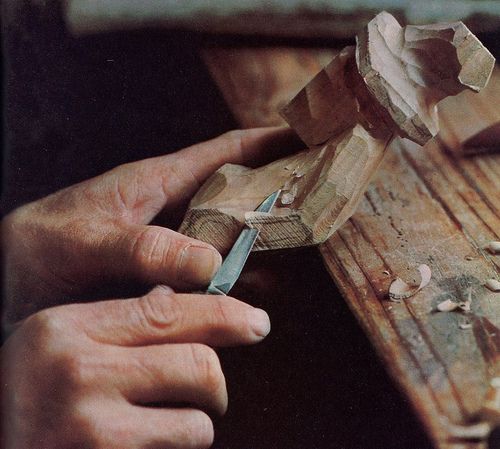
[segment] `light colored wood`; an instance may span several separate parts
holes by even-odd
[[[405,394],[438,449],[486,449],[485,441],[466,441],[452,438],[452,428],[444,424],[467,425],[475,421],[483,406],[490,379],[497,374],[500,350],[500,300],[482,285],[487,278],[499,276],[500,260],[484,249],[488,242],[500,239],[500,154],[486,154],[464,158],[453,155],[435,140],[430,142],[423,148],[404,139],[399,145],[391,146],[373,181],[364,195],[357,212],[320,248],[325,264],[347,303],[360,322],[394,380]],[[218,49],[206,51],[218,56],[207,58],[211,72],[226,74],[216,78],[225,97],[233,100],[228,105],[235,113],[240,98],[247,98],[248,114],[240,116],[242,127],[253,127],[252,112],[272,102],[275,90],[261,89],[243,92],[258,75],[260,86],[274,85],[281,99],[285,93],[274,82],[273,70],[264,48],[241,51]],[[392,276],[402,276],[422,261],[431,267],[433,275],[430,285],[414,297],[400,304],[389,303],[385,298]],[[500,71],[496,70],[491,81],[491,95],[473,95],[474,103],[461,94],[450,109],[444,100],[442,111],[450,117],[455,113],[471,117],[500,103]],[[434,307],[445,298],[462,298],[471,284],[474,329],[462,330],[457,326],[463,316],[457,312],[436,314]],[[315,73],[312,63],[301,68],[291,64],[289,72],[282,66],[278,69],[280,80],[287,72],[290,79],[281,86],[291,86],[296,79],[304,80]],[[281,61],[294,61],[294,55],[304,55],[304,49],[296,50],[283,48]],[[440,131],[454,133],[444,120]],[[304,270],[314,270],[309,261],[304,260]],[[252,71],[244,71],[251,54]],[[277,113],[271,119],[274,124],[279,118]],[[222,82],[230,77],[231,83]]]
[[[282,109],[281,114],[310,149],[255,170],[232,166],[221,168],[208,180],[192,200],[180,231],[185,234],[208,242],[224,253],[230,248],[243,224],[260,230],[254,250],[290,248],[321,243],[334,233],[354,212],[372,176],[381,162],[390,141],[396,136],[406,137],[420,144],[427,142],[437,131],[436,103],[442,99],[466,89],[480,90],[487,83],[495,60],[462,23],[401,27],[391,15],[385,12],[377,15],[359,35],[356,47],[346,47],[298,93],[291,102]],[[278,189],[282,190],[278,204],[270,214],[256,214],[252,212],[266,196]]]
[[[487,83],[494,66],[494,57],[467,28],[463,23],[439,24],[401,27],[389,13],[381,13],[358,34],[357,61],[360,72],[369,90],[393,121],[389,125],[397,134],[423,145],[438,132],[436,104],[446,97],[455,95],[468,88],[478,93]]]
[[[457,154],[471,154],[500,151],[500,106],[490,99],[495,98],[500,98],[500,83],[490,83],[479,93],[463,92],[456,96],[445,99],[439,105],[440,132],[438,136],[442,144]],[[469,107],[462,107],[465,103]]]

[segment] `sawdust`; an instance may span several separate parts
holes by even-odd
[[[449,312],[453,311],[457,309],[461,310],[463,312],[468,313],[471,311],[472,297],[472,287],[469,287],[466,301],[457,302],[450,300],[452,299],[447,299],[443,301],[437,305],[437,310],[441,312]]]
[[[455,302],[450,299],[446,299],[448,300],[443,301],[437,305],[437,310],[441,312],[450,312],[455,310],[459,307],[458,303]]]

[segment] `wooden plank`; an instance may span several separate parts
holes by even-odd
[[[498,277],[499,260],[483,249],[487,241],[499,239],[500,223],[499,212],[500,154],[482,155],[464,159],[452,154],[433,141],[423,149],[406,141],[392,147],[354,216],[320,248],[325,264],[348,304],[359,320],[394,379],[408,397],[438,448],[484,449],[485,442],[453,440],[446,422],[461,425],[470,423],[480,410],[490,377],[498,374],[498,350],[484,347],[477,334],[492,335],[484,320],[476,320],[477,331],[459,328],[459,324],[475,317],[486,317],[495,327],[500,327],[500,298],[482,286],[487,278]],[[320,68],[310,61],[329,52],[310,52],[286,48],[262,49],[208,49],[204,58],[234,114],[244,127],[280,123],[274,107],[294,95]],[[388,302],[386,295],[392,276],[403,276],[420,263],[427,263],[434,273],[431,283],[416,296],[400,303]],[[472,295],[472,314],[436,312],[436,305],[445,298],[465,299],[470,288]],[[500,76],[497,70],[492,83],[500,85]],[[305,58],[306,64],[297,64],[297,58]],[[500,97],[483,99],[499,103]]]

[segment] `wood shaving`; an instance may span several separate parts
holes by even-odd
[[[295,198],[295,197],[292,193],[288,192],[286,193],[284,193],[281,198],[281,204],[286,205],[292,204]]]
[[[473,439],[478,440],[486,440],[491,432],[492,428],[491,424],[487,422],[482,422],[466,426],[462,425],[458,425],[446,422],[444,426],[451,437],[458,439],[462,439],[469,440]]]
[[[432,275],[429,266],[425,264],[420,264],[417,269],[420,273],[421,279],[420,283],[417,287],[411,286],[404,281],[398,277],[391,284],[389,290],[389,299],[395,301],[409,298],[417,293],[429,283]]]
[[[443,301],[437,305],[437,310],[443,312],[450,312],[458,308],[460,306],[456,303],[449,299]]]
[[[489,289],[494,292],[500,292],[500,281],[499,281],[495,279],[488,279],[484,285]]]
[[[487,246],[488,251],[492,253],[493,254],[500,254],[500,241],[491,241]]]
[[[437,305],[437,310],[441,312],[450,312],[459,309],[464,312],[468,314],[471,310],[472,296],[472,287],[469,287],[467,300],[459,303],[454,302],[450,299],[443,301]]]
[[[472,327],[472,323],[468,321],[463,321],[465,322],[460,322],[458,325],[459,328],[463,330],[471,329]]]
[[[296,184],[295,184],[288,187],[289,191],[283,193],[280,200],[282,205],[288,205],[293,203],[297,194],[298,188]]]

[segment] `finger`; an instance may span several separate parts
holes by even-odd
[[[171,409],[152,408],[133,405],[125,402],[108,403],[104,406],[102,401],[88,401],[80,410],[81,417],[88,423],[87,428],[91,430],[94,442],[93,447],[129,449],[145,448],[152,449],[206,449],[212,444],[214,436],[213,424],[208,415],[200,410],[187,408]]]
[[[230,297],[209,295],[177,294],[167,287],[157,287],[143,297],[125,300],[113,300],[90,304],[83,304],[68,306],[79,309],[70,312],[79,317],[80,322],[84,323],[86,333],[95,340],[103,343],[130,346],[169,343],[197,342],[215,346],[230,346],[260,342],[270,332],[270,321],[265,311],[256,308]]]
[[[132,447],[138,447],[152,449],[207,449],[212,445],[214,438],[214,431],[212,422],[208,415],[199,410],[193,409],[155,409],[135,406],[135,411],[130,415],[131,425],[132,421],[137,431],[138,444]]]
[[[116,231],[108,235],[101,245],[98,264],[106,269],[109,275],[112,271],[115,277],[132,279],[151,284],[165,283],[181,289],[204,287],[208,284],[220,266],[222,258],[215,248],[208,244],[185,236],[169,229],[157,226],[137,225],[124,225]]]
[[[134,348],[116,348],[116,355],[113,361],[121,368],[113,373],[112,380],[113,384],[123,395],[129,401],[142,404],[155,402],[186,403],[222,414],[226,411],[228,399],[225,380],[219,360],[214,350],[205,345],[194,343],[174,344],[156,345]]]
[[[205,180],[220,167],[226,163],[240,164],[254,166],[261,165],[294,152],[305,147],[292,129],[283,127],[270,127],[231,131],[211,140],[187,148],[165,158],[159,165],[163,162],[172,168],[177,176],[173,177],[164,188],[169,196],[179,202],[191,198]]]

